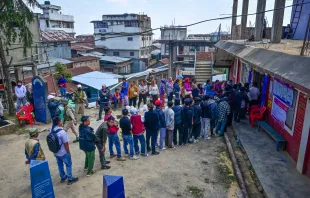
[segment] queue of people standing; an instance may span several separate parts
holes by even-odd
[[[85,154],[84,170],[87,171],[87,176],[94,174],[95,150],[98,149],[101,169],[110,169],[110,162],[105,159],[106,144],[108,144],[110,159],[115,158],[119,161],[124,161],[128,158],[134,160],[150,155],[156,155],[167,149],[173,149],[177,146],[186,146],[192,143],[196,143],[200,140],[209,140],[211,136],[223,136],[226,128],[232,125],[233,119],[237,124],[245,115],[248,104],[253,105],[258,103],[260,94],[256,83],[250,88],[239,83],[233,85],[231,81],[223,82],[207,80],[204,85],[196,84],[195,79],[185,78],[178,76],[173,82],[173,78],[161,79],[159,89],[153,76],[150,72],[145,80],[141,81],[138,86],[134,81],[130,83],[124,78],[119,88],[115,88],[113,95],[106,85],[102,85],[102,89],[99,94],[99,115],[97,121],[103,121],[96,130],[90,127],[90,118],[84,115],[84,107],[86,103],[86,95],[78,84],[78,90],[74,92],[73,99],[76,105],[75,112],[68,104],[68,99],[63,99],[59,102],[54,101],[54,96],[48,96],[50,110],[53,121],[53,125],[47,138],[48,149],[53,152],[57,161],[61,184],[68,180],[68,185],[77,182],[78,178],[72,176],[72,163],[67,132],[70,128],[76,137],[75,142],[79,142],[79,147]],[[34,160],[46,160],[38,139],[38,131],[30,131],[30,139],[26,142],[25,149],[27,164]],[[112,114],[111,99],[115,109],[122,106],[122,116],[118,122]],[[53,108],[58,107],[62,103],[65,108],[65,126],[59,115],[59,111]],[[121,131],[123,142],[124,155],[123,155],[119,136]],[[78,120],[80,123],[78,127],[79,136],[75,130]],[[144,107],[139,108],[142,102]],[[105,115],[102,120],[103,110]],[[80,112],[81,118],[77,119]],[[63,170],[66,165],[66,172]],[[116,150],[114,154],[114,145]]]

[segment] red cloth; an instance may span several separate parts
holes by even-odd
[[[59,87],[67,88],[67,83],[59,83]]]
[[[146,130],[145,129],[143,122],[141,120],[141,115],[137,115],[139,114],[135,115],[132,115],[130,118],[132,126],[132,131],[133,135],[137,135],[142,133]]]
[[[104,121],[107,121],[108,119],[111,115],[112,114],[106,114],[104,117]]]
[[[109,127],[108,132],[111,134],[117,133],[119,129],[117,126],[113,125],[114,126]]]

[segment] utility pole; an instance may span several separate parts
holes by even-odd
[[[233,3],[232,14],[232,18],[231,33],[231,37],[234,38],[234,36],[235,36],[233,32],[234,26],[236,26],[237,18],[238,17],[233,17],[237,15],[238,7],[238,0],[234,0]]]

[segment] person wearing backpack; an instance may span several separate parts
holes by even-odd
[[[210,127],[210,121],[212,117],[211,111],[211,107],[209,101],[210,97],[207,95],[206,94],[203,98],[203,100],[200,104],[201,108],[201,130],[200,137],[206,139],[204,140],[209,140],[210,138],[208,134]],[[212,133],[211,134],[212,136]]]
[[[68,105],[68,100],[66,99],[64,99],[61,101],[64,107],[64,130],[67,131],[70,129],[76,137],[76,138],[73,142],[73,143],[77,143],[79,140],[79,139],[76,128],[75,127],[77,124],[74,114],[74,109]]]
[[[49,133],[47,137],[47,144],[49,148],[50,151],[53,152],[56,158],[57,163],[59,172],[61,179],[61,183],[64,183],[68,178],[68,183],[66,184],[70,185],[78,181],[78,177],[73,177],[72,174],[72,164],[71,155],[69,147],[69,140],[66,132],[62,127],[63,123],[60,117],[55,117],[53,120],[53,126]],[[66,172],[65,174],[64,168],[65,163],[67,175]]]
[[[79,127],[80,140],[79,141],[80,145],[80,149],[85,152],[85,161],[84,170],[87,170],[87,176],[90,176],[94,174],[95,172],[93,170],[95,159],[95,151],[96,147],[95,146],[96,136],[94,133],[94,129],[89,126],[90,124],[90,120],[88,116],[82,116],[81,121],[82,122]]]

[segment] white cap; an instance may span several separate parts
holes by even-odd
[[[80,88],[82,87],[81,84],[78,84],[77,87]]]
[[[106,84],[103,84],[101,85],[106,87]]]
[[[134,115],[138,113],[137,109],[133,107],[134,108],[131,108],[130,112],[133,116]]]
[[[48,95],[47,99],[50,100],[50,99],[54,99],[56,97],[52,95]]]

